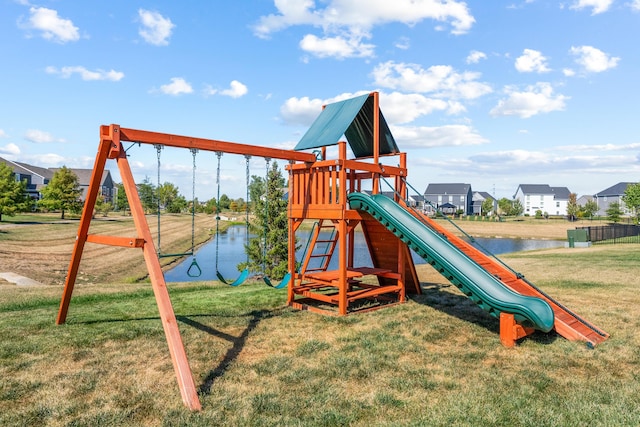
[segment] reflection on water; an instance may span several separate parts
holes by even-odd
[[[190,256],[165,273],[165,281],[170,282],[178,282],[198,280],[205,281],[217,280],[216,273],[216,245],[218,256],[218,270],[224,277],[232,280],[239,276],[237,264],[246,261],[246,255],[244,249],[247,237],[245,226],[231,226],[227,231],[220,233],[217,243],[215,238],[199,248],[195,255],[197,261],[202,271],[201,277],[191,278],[186,274],[193,260]],[[513,252],[547,248],[560,247],[564,245],[563,241],[546,240],[475,238],[476,242],[484,249],[496,255]],[[372,266],[371,261],[363,234],[356,232],[354,246],[354,265],[359,266]],[[297,232],[300,247],[296,255],[298,262],[302,259],[306,244],[310,236],[310,231]],[[329,265],[329,269],[337,269],[338,263],[337,256],[334,256]],[[414,253],[413,258],[416,264],[424,263],[424,260]],[[249,238],[256,238],[257,236],[249,234]],[[338,248],[334,251],[337,255]]]

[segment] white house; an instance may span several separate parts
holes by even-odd
[[[570,192],[568,188],[564,187],[551,187],[546,184],[520,184],[513,198],[520,201],[524,209],[523,214],[534,216],[537,211],[551,215],[566,215]]]

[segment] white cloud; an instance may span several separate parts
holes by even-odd
[[[535,50],[529,49],[524,49],[522,55],[516,59],[515,64],[515,68],[520,72],[532,72],[543,73],[551,71],[547,64],[547,58],[542,55],[541,52]]]
[[[619,57],[611,57],[606,53],[592,46],[581,46],[577,47],[571,47],[570,52],[572,55],[577,56],[575,62],[582,66],[583,70],[586,72],[602,72],[616,67],[620,59]]]
[[[387,121],[391,124],[401,124],[411,122],[421,116],[430,114],[436,111],[445,111],[452,115],[464,111],[464,107],[457,103],[452,103],[439,99],[429,98],[420,94],[404,94],[397,92],[393,92],[389,94],[380,93],[380,107]]]
[[[493,116],[517,116],[523,118],[528,118],[538,114],[564,110],[565,106],[565,102],[569,97],[559,94],[555,95],[551,84],[544,82],[540,82],[535,85],[527,87],[525,91],[519,91],[514,87],[506,87],[505,91],[508,97],[499,101],[497,105],[489,112]]]
[[[16,144],[12,143],[8,143],[8,144],[4,146],[0,146],[0,154],[10,156],[15,156],[20,154],[20,149]]]
[[[60,142],[64,142],[65,139],[55,138],[48,132],[34,129],[30,129],[25,132],[24,138],[29,141],[36,143],[47,143]]]
[[[438,127],[421,127],[399,126],[393,126],[391,130],[399,146],[411,148],[422,148],[477,145],[490,142],[478,133],[472,127],[464,125],[447,125]]]
[[[0,138],[4,138],[8,137],[8,134],[2,129],[0,129]]]
[[[634,0],[628,5],[630,6],[632,10],[636,11],[640,11],[640,0]]]
[[[54,153],[44,153],[46,154],[41,154],[26,156],[24,160],[32,164],[44,167],[58,167],[64,165],[71,167],[81,167],[74,164],[74,160]]]
[[[288,124],[295,125],[309,126],[322,111],[322,106],[326,104],[323,100],[315,98],[316,99],[311,99],[308,97],[299,98],[293,97],[288,99],[287,99],[280,109],[280,114],[284,122]]]
[[[163,93],[169,95],[176,96],[184,94],[189,94],[193,92],[193,87],[184,79],[179,77],[175,77],[170,79],[172,83],[161,85],[160,90]]]
[[[410,40],[406,37],[401,37],[395,42],[394,46],[399,49],[404,50],[405,50],[409,49],[411,45]]]
[[[50,9],[43,7],[30,7],[29,11],[30,15],[27,23],[18,25],[24,28],[36,30],[41,32],[41,35],[44,39],[60,43],[64,43],[72,41],[77,41],[80,37],[78,27],[75,26],[71,20],[62,18],[58,14],[56,10]]]
[[[380,108],[389,124],[402,124],[411,122],[420,117],[438,111],[442,111],[452,115],[465,111],[465,107],[456,102],[430,98],[420,94],[405,94],[397,92],[387,93],[379,92],[380,100]],[[306,97],[299,98],[293,97],[288,99],[280,108],[280,115],[285,123],[295,125],[310,126],[321,112],[323,106],[358,96],[370,93],[368,90],[354,93],[344,93],[332,98],[322,100],[317,98],[313,99]]]
[[[93,71],[89,70],[82,66],[66,66],[59,69],[49,65],[45,70],[48,74],[55,74],[59,75],[63,78],[68,78],[77,73],[83,80],[88,81],[104,80],[113,81],[118,81],[124,78],[124,73],[113,70],[114,69],[108,71],[100,69]]]
[[[592,8],[592,15],[594,15],[605,12],[608,10],[613,2],[613,0],[575,0],[573,4],[569,8],[579,10],[586,8]]]
[[[467,64],[478,63],[480,60],[487,59],[487,55],[483,52],[475,50],[472,50],[468,56],[467,55],[466,62]]]
[[[175,26],[169,18],[163,17],[160,13],[143,9],[139,9],[138,12],[142,27],[139,28],[139,35],[148,43],[158,46],[165,46],[169,44],[168,40],[171,35],[172,31]]]
[[[474,99],[492,92],[491,88],[488,84],[477,81],[481,75],[476,72],[466,72],[458,73],[450,66],[440,65],[432,66],[424,70],[419,64],[396,63],[390,60],[375,67],[373,72],[374,84],[383,87],[409,92],[432,93],[437,97],[449,97],[455,99]]]
[[[247,94],[248,90],[247,86],[236,80],[231,81],[228,89],[220,90],[216,89],[209,85],[206,85],[204,91],[204,95],[207,96],[219,94],[224,96],[228,96],[234,98],[239,98]]]
[[[599,144],[589,145],[583,144],[577,145],[559,146],[555,148],[563,151],[579,152],[592,151],[598,152],[607,151],[625,151],[632,150],[634,151],[640,149],[640,143],[632,143],[628,144]]]
[[[274,0],[277,13],[261,17],[253,30],[258,37],[266,38],[271,34],[289,27],[302,25],[322,28],[323,37],[306,35],[303,45],[313,52],[320,52],[327,56],[333,51],[342,55],[346,52],[345,48],[350,45],[359,56],[371,56],[366,52],[374,46],[360,43],[363,38],[370,38],[371,31],[375,26],[398,21],[411,27],[427,19],[437,21],[439,26],[449,24],[453,34],[463,34],[469,31],[475,20],[465,3],[457,0],[427,0],[419,2],[412,0],[396,0],[392,2],[381,0],[376,1],[366,0],[330,0],[323,2],[324,8],[316,7],[315,0]],[[348,44],[338,49],[331,44]]]
[[[576,75],[576,74],[575,70],[567,68],[566,68],[562,70],[564,76],[568,77],[572,77]]]
[[[362,39],[366,36],[353,36],[346,38],[341,36],[320,38],[311,34],[306,34],[300,42],[301,49],[314,55],[321,58],[332,57],[339,59],[358,57],[370,57],[374,56],[374,51],[375,45],[362,43]]]

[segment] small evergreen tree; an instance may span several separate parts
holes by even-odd
[[[41,206],[49,210],[61,210],[61,219],[65,219],[65,211],[70,211],[75,212],[79,211],[82,204],[80,197],[82,193],[79,184],[77,175],[67,167],[64,166],[55,172],[51,180],[42,190],[42,199],[37,203]]]
[[[0,163],[0,221],[2,221],[2,215],[13,216],[18,212],[26,209],[28,205],[28,199],[25,193],[26,189],[26,181],[16,181],[12,168],[4,163]]]
[[[618,202],[614,202],[609,205],[609,206],[606,211],[609,220],[615,223],[619,222],[621,217],[623,213],[620,205]]]
[[[288,272],[288,233],[287,202],[284,198],[283,188],[285,181],[275,160],[269,168],[266,191],[258,195],[257,191],[251,192],[252,197],[259,197],[253,201],[255,208],[255,214],[254,219],[250,226],[257,237],[251,240],[245,248],[249,261],[238,266],[240,270],[247,268],[253,272],[261,272],[273,279],[279,280]]]

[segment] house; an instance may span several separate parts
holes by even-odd
[[[102,174],[100,186],[100,192],[106,202],[110,202],[114,200],[115,196],[114,183],[109,170],[105,169]],[[80,198],[84,201],[91,179],[92,169],[79,169],[69,168],[78,178],[79,185],[81,190],[81,194]],[[56,172],[60,168],[50,168],[51,171]]]
[[[53,175],[51,170],[34,166],[19,162],[16,162],[2,158],[0,158],[0,162],[4,163],[12,168],[16,181],[26,181],[27,188],[26,189],[27,195],[33,199],[38,200],[41,198],[40,192],[42,188],[48,184]]]
[[[460,183],[430,183],[424,193],[425,203],[425,211],[428,213],[433,211],[432,205],[446,214],[454,214],[458,211],[462,211],[466,215],[472,214],[472,190],[470,184]]]
[[[485,200],[492,200],[492,211],[485,214],[491,215],[496,211],[497,207],[497,200],[487,192],[482,192],[474,191],[472,195],[472,215],[482,215],[482,206]]]
[[[523,207],[523,215],[535,215],[537,211],[551,215],[566,215],[569,198],[571,193],[567,187],[552,187],[546,184],[520,184],[514,196],[514,200],[519,200]]]
[[[52,178],[54,174],[59,168],[44,168],[6,159],[0,158],[0,161],[6,164],[13,169],[17,181],[26,181],[27,185],[27,194],[32,198],[38,200],[42,198],[41,193],[42,188],[47,185]],[[102,175],[101,180],[101,192],[106,201],[112,201],[115,194],[114,183],[109,170],[105,170]],[[79,186],[82,191],[80,200],[84,200],[90,181],[92,169],[70,169],[78,178]]]
[[[593,199],[598,206],[598,210],[596,214],[601,216],[605,216],[607,215],[606,211],[612,203],[619,203],[624,215],[628,215],[632,212],[627,208],[622,200],[625,191],[629,185],[636,184],[632,182],[620,182],[606,189],[601,191],[593,196]]]

